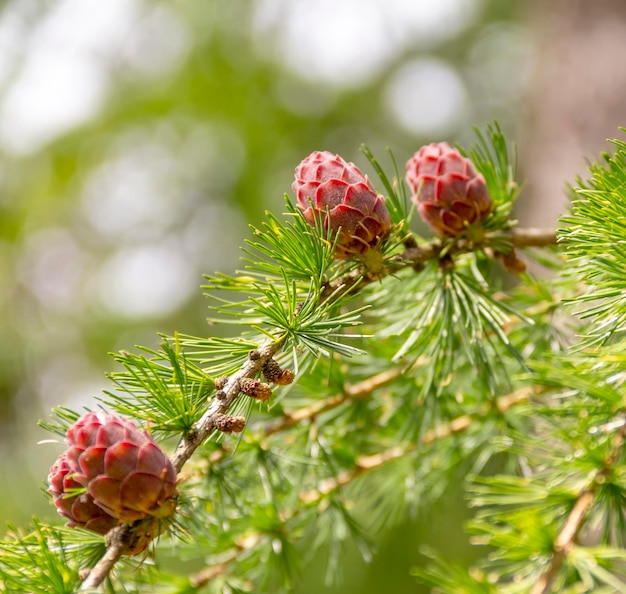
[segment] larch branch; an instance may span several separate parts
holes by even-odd
[[[563,528],[555,540],[553,545],[554,551],[549,568],[541,575],[531,591],[531,594],[548,594],[551,590],[551,586],[553,581],[561,567],[563,562],[569,553],[574,548],[575,539],[582,525],[586,513],[592,505],[594,497],[594,490],[586,490],[580,495],[570,513]]]
[[[241,392],[241,382],[248,378],[254,378],[282,347],[285,338],[266,342],[256,350],[251,351],[247,360],[238,371],[229,377],[225,386],[216,393],[207,411],[178,445],[171,459],[176,472],[180,471],[195,451],[216,429],[217,420],[226,414]],[[395,369],[384,372],[361,386],[354,386],[355,392],[338,395],[321,403],[287,416],[267,429],[268,435],[287,429],[306,419],[311,419],[323,412],[337,406],[347,399],[360,397],[360,389],[365,396],[379,384],[383,384],[394,379],[402,371]],[[114,529],[107,535],[110,543],[105,554],[91,571],[83,583],[83,590],[96,587],[102,583],[115,564],[127,550],[124,540],[130,528],[127,524]],[[319,498],[324,494],[349,482],[359,474],[402,455],[408,451],[406,447],[393,449],[375,455],[360,458],[354,471],[341,474],[316,490],[301,494],[303,501]],[[541,247],[556,244],[557,239],[555,231],[544,229],[517,229],[504,233],[486,235],[483,247],[488,247],[491,241],[510,240],[512,247]],[[439,239],[428,243],[409,248],[394,258],[394,265],[387,273],[410,267],[418,269],[427,261],[440,258],[444,247]],[[322,301],[340,288],[339,294],[344,294],[380,278],[371,278],[358,270],[354,275],[349,275],[325,287],[321,295]],[[472,416],[465,415],[453,421],[448,425],[428,433],[421,442],[425,443],[465,429],[472,423]],[[446,247],[446,254],[463,253],[478,247],[462,239]]]
[[[358,270],[326,286],[323,291],[322,298],[327,298],[339,288],[344,294],[359,290],[364,286],[378,280],[383,276],[407,268],[419,269],[428,261],[440,259],[445,250],[446,256],[473,251],[479,248],[486,248],[508,241],[513,248],[546,247],[558,244],[556,230],[544,228],[514,228],[508,231],[487,234],[481,243],[476,243],[463,238],[444,245],[442,240],[437,239],[418,245],[410,247],[392,258],[388,271],[380,275],[370,276],[364,276],[363,271]]]

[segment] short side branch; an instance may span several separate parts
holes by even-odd
[[[572,549],[573,549],[576,537],[582,525],[585,515],[593,503],[594,494],[593,490],[586,490],[580,495],[570,513],[563,528],[555,540],[554,545],[554,552],[550,566],[540,577],[531,591],[531,594],[548,594],[551,590],[551,585],[561,567],[564,560]]]
[[[291,413],[286,413],[283,417],[267,427],[263,431],[263,436],[268,436],[288,429],[304,421],[314,419],[316,416],[334,408],[346,401],[365,397],[371,394],[371,392],[380,387],[386,385],[403,373],[403,367],[397,367],[382,372],[373,376],[367,378],[355,384],[349,385],[344,392],[337,394]]]
[[[539,228],[513,228],[510,232],[513,247],[521,248],[528,247],[545,247],[557,244],[557,237],[556,233],[553,229]]]
[[[462,415],[441,426],[426,432],[419,443],[411,443],[401,447],[397,446],[374,454],[358,457],[355,468],[342,472],[338,476],[326,480],[320,483],[317,488],[301,492],[300,499],[306,503],[314,503],[326,495],[351,482],[362,474],[399,458],[422,446],[457,433],[461,433],[468,429],[476,419],[485,413],[479,413],[472,415]],[[523,388],[496,400],[496,408],[502,413],[514,406],[528,400],[532,395],[536,394],[536,390],[529,388]]]
[[[576,501],[562,529],[556,538],[553,547],[554,551],[550,565],[546,571],[542,574],[530,594],[550,594],[552,583],[567,556],[574,547],[577,536],[584,522],[586,514],[593,504],[597,483],[593,485],[582,492]],[[615,434],[610,452],[604,464],[605,468],[599,473],[602,474],[612,467],[624,445],[626,438],[626,425],[623,425],[619,431]]]

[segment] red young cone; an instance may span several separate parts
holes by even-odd
[[[378,245],[391,229],[391,220],[383,196],[378,194],[366,176],[352,163],[345,162],[340,156],[326,151],[315,151],[303,160],[296,169],[294,182],[292,187],[297,197],[298,205],[308,222],[314,226],[316,213],[321,215],[326,227],[336,231],[341,227],[335,254],[337,259],[347,259],[357,254],[361,254]]]
[[[147,432],[140,430],[132,421],[101,412],[84,415],[68,429],[67,438],[70,447],[59,458],[51,470],[49,477],[50,491],[53,495],[59,512],[69,518],[74,525],[79,524],[91,529],[89,522],[108,515],[113,519],[130,522],[148,518],[164,518],[172,515],[176,505],[176,473],[169,459]],[[87,489],[77,497],[68,497],[68,490],[74,488]],[[79,511],[92,503],[102,512],[99,516],[96,508],[80,516]]]
[[[452,237],[460,235],[469,227],[480,223],[485,220],[492,208],[492,202],[482,175],[477,174],[471,161],[461,155],[459,151],[442,142],[425,146],[418,150],[407,163],[407,181],[413,192],[413,199],[423,220],[439,235]]]

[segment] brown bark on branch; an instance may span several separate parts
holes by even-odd
[[[179,472],[198,446],[206,440],[215,430],[215,420],[221,415],[226,414],[240,393],[241,389],[241,384],[245,379],[254,378],[282,347],[284,339],[268,342],[256,350],[250,352],[248,359],[237,372],[230,376],[221,390],[219,396],[213,399],[208,409],[189,434],[180,442],[171,459],[175,470]]]
[[[107,549],[104,555],[92,569],[84,580],[81,586],[81,591],[90,591],[99,586],[106,578],[114,566],[125,553],[129,547],[129,538],[131,531],[131,527],[128,523],[110,531],[107,535]]]
[[[533,228],[515,228],[507,232],[499,232],[486,235],[479,247],[489,247],[504,240],[508,240],[513,248],[538,247],[546,247],[557,243],[556,233],[553,229]],[[428,243],[406,249],[399,257],[399,260],[413,267],[421,265],[427,261],[439,258],[443,249],[443,245],[440,240],[435,240]],[[460,239],[450,246],[446,246],[446,254],[450,255],[474,250],[478,245],[465,239]]]

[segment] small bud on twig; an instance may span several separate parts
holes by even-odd
[[[214,428],[225,433],[240,433],[244,429],[246,422],[245,417],[222,414],[216,414],[213,421]]]
[[[267,384],[255,379],[247,378],[241,382],[241,391],[245,394],[260,401],[267,401],[272,396],[272,388]]]
[[[226,385],[228,381],[229,377],[227,376],[222,376],[215,379],[215,389],[219,391],[223,389]]]
[[[262,369],[263,375],[268,382],[280,385],[286,385],[291,384],[294,380],[294,373],[290,370],[281,368],[277,362],[273,359],[270,359]]]
[[[501,260],[502,264],[506,270],[514,274],[521,274],[525,272],[527,267],[526,262],[518,258],[515,250],[514,249],[510,252],[505,254],[503,253],[497,253],[498,258]]]

